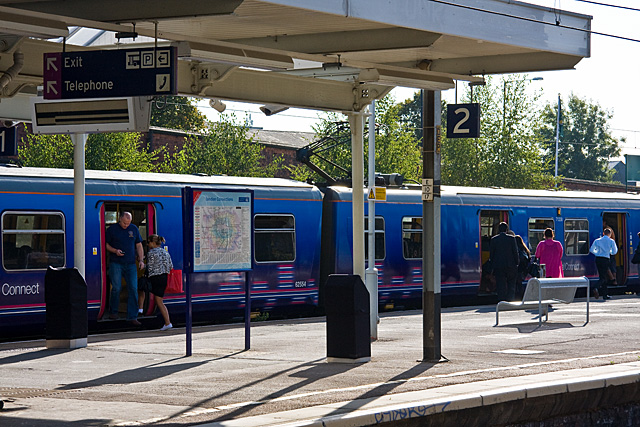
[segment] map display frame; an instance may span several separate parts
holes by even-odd
[[[200,189],[193,189],[192,221],[193,227],[193,272],[247,271],[252,269],[253,249],[253,207],[254,195],[252,190]]]

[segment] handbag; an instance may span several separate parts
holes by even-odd
[[[632,258],[631,263],[636,264],[640,264],[640,244],[636,249]]]
[[[172,269],[168,275],[167,286],[165,290],[165,294],[170,294],[183,293],[182,270]]]
[[[530,262],[529,267],[529,273],[531,277],[540,278],[540,266],[538,258],[534,257],[533,257]]]

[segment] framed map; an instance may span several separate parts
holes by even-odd
[[[224,190],[197,190],[193,189],[193,272],[236,271],[250,270],[252,266],[252,241],[253,192],[249,190],[244,191]]]

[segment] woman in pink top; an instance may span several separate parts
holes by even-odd
[[[547,228],[544,232],[545,240],[541,241],[537,246],[535,255],[539,260],[539,264],[546,264],[546,278],[559,278],[564,277],[562,265],[563,247],[559,241],[553,240],[554,234],[552,228]]]

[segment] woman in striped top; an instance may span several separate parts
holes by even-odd
[[[160,329],[164,331],[172,328],[168,311],[163,302],[164,293],[167,286],[167,281],[169,273],[173,267],[172,261],[168,251],[162,249],[162,244],[166,242],[163,237],[152,233],[147,240],[149,250],[147,254],[147,270],[155,302],[159,309],[164,320],[164,326]]]

